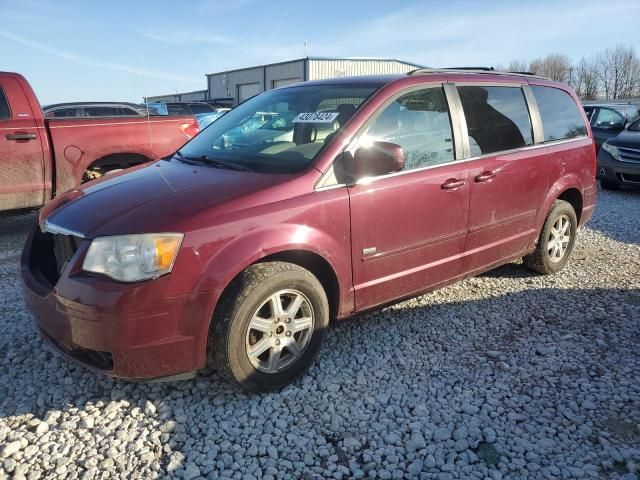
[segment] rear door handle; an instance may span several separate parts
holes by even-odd
[[[496,177],[495,173],[491,171],[485,171],[478,175],[474,178],[475,182],[479,183],[484,182],[491,180]]]
[[[453,179],[449,179],[442,184],[441,183],[441,188],[444,190],[451,190],[459,188],[465,185],[465,180],[452,178]]]
[[[30,133],[22,133],[18,134],[7,134],[6,137],[7,140],[33,140],[37,138],[36,134]]]

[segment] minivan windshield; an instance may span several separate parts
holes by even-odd
[[[228,167],[266,173],[290,173],[306,169],[322,150],[353,115],[366,99],[368,99],[381,85],[314,85],[284,88],[268,91],[248,100],[229,112],[205,129],[181,149],[176,156],[179,161],[198,162],[217,168]]]

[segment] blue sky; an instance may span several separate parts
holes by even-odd
[[[308,41],[310,55],[393,57],[431,66],[491,65],[506,64],[514,58],[528,60],[553,52],[563,52],[575,59],[621,42],[640,50],[640,38],[637,33],[640,5],[637,0],[587,0],[510,2],[497,0],[401,1],[376,0],[354,1],[257,0],[127,1],[0,0],[0,69],[22,73],[29,79],[43,104],[62,101],[102,100],[141,101],[142,96],[206,88],[204,74],[227,69],[295,58],[304,56],[304,40]]]

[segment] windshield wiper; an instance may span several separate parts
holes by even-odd
[[[216,168],[223,168],[232,170],[252,172],[255,171],[250,168],[246,166],[224,160],[216,159],[205,155],[197,156],[185,156],[182,154],[180,154],[180,158],[190,161],[194,161],[204,163],[208,165],[212,166]]]

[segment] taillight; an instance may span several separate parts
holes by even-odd
[[[190,139],[192,138],[199,133],[199,126],[197,122],[198,121],[193,120],[192,122],[186,123],[181,123],[179,126],[180,129],[185,136]]]

